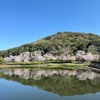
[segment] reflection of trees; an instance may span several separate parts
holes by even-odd
[[[21,77],[17,75],[12,74],[11,76],[6,74],[5,75],[3,74],[1,75],[0,76],[0,77],[5,78],[9,80],[11,80],[19,82],[25,85],[34,86],[35,86],[41,89],[51,92],[58,94],[62,96],[80,95],[88,93],[95,93],[99,91],[100,91],[100,80],[99,78],[95,78],[94,80],[81,81],[74,78],[76,77],[72,76],[65,76],[60,74],[56,75],[58,74],[54,74],[51,76],[47,76],[47,77],[43,75],[42,75],[40,80],[36,80],[32,78],[26,79]]]

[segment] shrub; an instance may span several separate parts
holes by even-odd
[[[4,63],[4,60],[1,56],[0,59],[0,64]]]

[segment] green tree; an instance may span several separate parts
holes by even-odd
[[[0,58],[0,63],[1,65],[4,61],[4,60],[1,56]]]

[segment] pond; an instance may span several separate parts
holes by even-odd
[[[100,100],[100,74],[98,73],[93,72],[89,70],[88,71],[84,70],[80,70],[74,71],[65,70],[55,69],[57,70],[51,69],[41,69],[23,68],[11,68],[7,69],[1,69],[0,72],[0,100],[81,100]]]

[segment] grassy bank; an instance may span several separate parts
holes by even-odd
[[[0,65],[1,68],[37,68],[50,69],[62,69],[71,70],[75,70],[81,68],[87,68],[88,64],[79,64],[71,63],[63,61],[64,62],[58,61],[52,61],[54,62],[50,61],[45,61],[47,62],[18,62],[20,63],[16,62],[13,62],[7,63]]]

